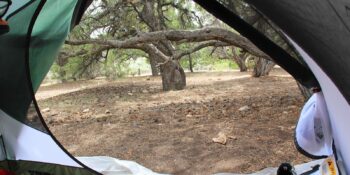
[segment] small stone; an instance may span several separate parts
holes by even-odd
[[[111,112],[108,110],[105,111],[106,114],[110,114]]]
[[[85,110],[84,108],[83,113],[87,113],[91,110],[88,108],[86,109]]]
[[[51,113],[50,116],[57,116],[59,114],[57,113]]]
[[[50,112],[50,108],[46,108],[44,109],[40,112],[47,113],[45,112]]]
[[[106,106],[105,105],[104,103],[101,103],[97,106],[102,107]]]
[[[97,120],[95,121],[100,122],[106,122],[107,121],[107,117],[100,117],[95,119]]]
[[[149,91],[147,90],[142,90],[142,93],[149,93]]]
[[[228,136],[229,139],[237,140],[238,138],[235,136]]]
[[[225,115],[227,114],[227,111],[226,110],[222,110],[222,114]]]
[[[188,114],[187,113],[186,117],[190,118],[194,116],[192,114]]]
[[[128,95],[131,96],[134,94],[130,92],[129,91]]]
[[[217,143],[225,145],[227,142],[227,136],[222,132],[220,132],[217,137],[216,137],[211,140],[215,143]]]
[[[247,106],[244,106],[238,109],[238,110],[242,112],[247,111],[251,108],[250,107],[246,105]]]

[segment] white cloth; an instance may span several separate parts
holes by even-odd
[[[315,156],[329,156],[333,154],[332,147],[332,143],[333,141],[331,128],[330,121],[324,97],[322,92],[317,92],[319,93],[314,93],[304,106],[302,110],[301,115],[296,128],[296,141],[299,147],[305,151],[309,154]]]
[[[77,159],[87,166],[98,172],[99,172],[104,175],[163,175],[154,172],[150,170],[135,162],[131,161],[121,160],[110,157],[102,156],[97,156],[95,157],[77,157]]]

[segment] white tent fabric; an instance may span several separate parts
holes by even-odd
[[[98,156],[96,157],[77,157],[77,159],[86,165],[98,172],[104,175],[166,175],[164,174],[159,174],[152,171],[135,162],[131,161],[119,160],[114,158],[102,156]],[[322,159],[295,166],[295,169],[299,175],[300,174],[310,170],[316,165],[321,164],[324,160]],[[275,175],[277,171],[277,168],[267,168],[263,170],[255,173],[254,173],[248,175]],[[218,173],[217,175],[241,175],[243,174],[225,173]],[[318,172],[312,174],[314,175],[321,175],[319,170]]]
[[[13,160],[23,160],[41,162],[45,162],[55,164],[66,165],[74,167],[81,167],[64,152],[62,150],[51,137],[51,136],[19,122],[5,113],[0,109],[0,133],[3,135],[4,145],[6,149],[7,157]]]
[[[296,140],[299,147],[311,155],[318,156],[330,156],[333,154],[332,145],[333,141],[331,129],[327,107],[325,102],[324,97],[322,92],[316,92],[312,96],[303,107],[296,129]]]
[[[297,165],[296,164],[295,169],[297,173],[297,174],[301,174],[312,169],[312,167],[313,167],[320,164],[325,160],[322,159],[320,160],[318,160],[310,162],[303,164]],[[225,173],[220,173],[214,175],[276,175],[277,169],[278,168],[267,168],[265,169],[254,173],[248,174],[243,174]],[[309,175],[322,175],[320,171],[318,171],[316,172]]]
[[[350,174],[350,136],[349,138],[350,129],[349,125],[350,121],[350,106],[344,97],[339,90],[331,80],[322,70],[312,58],[300,47],[292,40],[289,37],[289,39],[308,65],[316,77],[320,84],[324,95],[327,108],[329,113],[332,132],[332,135],[334,139],[335,145],[339,154],[338,155],[338,165],[341,170],[348,172],[344,174]]]
[[[77,157],[78,160],[89,167],[98,172],[99,172],[104,175],[166,175],[164,174],[159,174],[152,171],[135,162],[131,161],[121,160],[109,157],[103,156],[98,156],[94,157]]]

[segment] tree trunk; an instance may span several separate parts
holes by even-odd
[[[170,60],[172,61],[167,61],[167,62],[161,65],[161,72],[163,89],[164,91],[177,90],[182,90],[185,88],[186,84],[186,77],[185,73],[183,69],[177,60]]]
[[[245,72],[247,71],[246,60],[248,58],[248,54],[246,53],[242,53],[237,56],[236,57],[235,54],[233,58],[237,65],[239,66],[240,72]]]
[[[256,58],[255,60],[255,64],[252,76],[254,77],[258,77],[265,76],[269,75],[269,73],[273,68],[275,65],[275,63],[266,59],[260,58]]]
[[[309,89],[305,87],[299,83],[297,82],[298,87],[305,100],[305,101],[309,99],[311,97],[312,93],[311,89]]]
[[[230,48],[232,49],[233,59],[234,61],[238,66],[240,70],[240,72],[246,72],[248,69],[245,62],[246,62],[247,59],[249,55],[247,52],[239,51],[241,53],[237,54],[236,52],[236,48],[234,47]]]
[[[58,71],[60,81],[62,82],[60,83],[63,83],[67,81],[66,78],[66,71],[62,68],[64,67],[59,67],[59,73]]]
[[[159,71],[157,65],[157,61],[154,56],[149,55],[149,59],[152,73],[152,76],[157,76],[159,75]]]
[[[193,63],[191,55],[189,55],[189,68],[191,73],[195,72],[193,70]]]

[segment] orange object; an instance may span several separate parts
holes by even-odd
[[[7,21],[6,21],[2,19],[0,19],[0,25],[8,25]]]
[[[2,19],[0,19],[0,35],[4,34],[8,32],[9,32],[9,27],[8,22]]]

